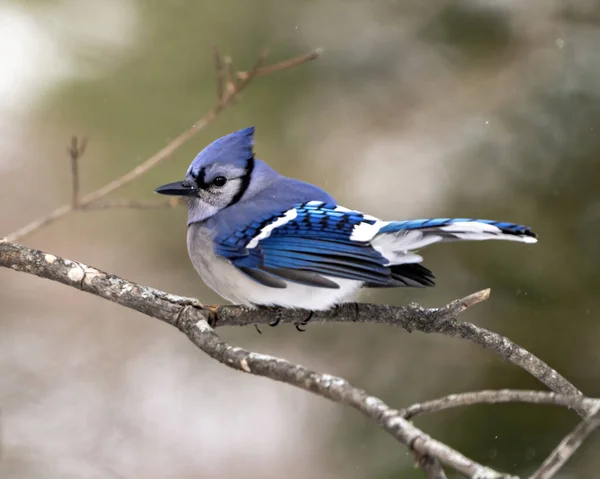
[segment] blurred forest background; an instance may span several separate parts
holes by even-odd
[[[600,0],[513,0],[249,1],[171,0],[0,0],[0,237],[70,200],[70,172],[65,149],[73,133],[89,137],[88,151],[81,164],[84,191],[90,191],[129,170],[198,119],[215,101],[211,47],[214,43],[242,69],[249,68],[264,45],[273,62],[323,46],[325,54],[315,62],[255,80],[237,103],[168,161],[112,198],[152,199],[155,186],[181,178],[193,156],[213,139],[239,128],[256,125],[256,155],[284,173],[325,187],[341,204],[387,219],[459,216],[490,218],[529,224],[541,237],[537,246],[492,242],[434,246],[426,251],[425,263],[439,278],[436,289],[379,291],[363,296],[366,301],[435,306],[490,286],[492,299],[468,312],[464,318],[508,336],[549,363],[590,396],[599,396],[600,282]],[[103,300],[31,276],[0,270],[0,401],[2,425],[1,478],[281,478],[423,478],[405,449],[359,414],[291,387],[231,371],[207,358],[173,328]],[[302,335],[290,327],[218,330],[230,342],[346,378],[397,407],[451,393],[490,388],[543,388],[534,379],[485,350],[464,341],[381,326],[312,324]],[[141,283],[215,304],[221,300],[204,286],[188,262],[185,244],[185,208],[173,210],[111,211],[75,214],[24,240],[25,244],[90,264]],[[579,420],[574,413],[547,406],[499,405],[459,409],[416,420],[420,427],[476,460],[516,474],[529,473]],[[590,440],[559,477],[598,477],[600,438]]]

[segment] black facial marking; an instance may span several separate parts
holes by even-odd
[[[254,157],[250,157],[247,162],[245,173],[241,178],[241,182],[240,187],[238,191],[227,206],[228,207],[238,202],[246,191],[249,185],[254,167],[255,162]]]
[[[201,168],[196,176],[192,175],[195,179],[197,184],[198,189],[205,189],[209,186],[205,181],[205,172],[206,174],[205,168]]]

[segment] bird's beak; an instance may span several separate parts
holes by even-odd
[[[163,185],[155,189],[155,192],[166,195],[177,196],[195,196],[197,191],[197,186],[188,184],[184,181],[175,182]]]

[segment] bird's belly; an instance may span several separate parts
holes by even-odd
[[[317,310],[324,310],[342,302],[349,301],[358,290],[362,283],[357,281],[337,278],[328,278],[340,285],[340,289],[320,288],[286,281],[287,288],[273,288],[259,284],[241,272],[228,261],[214,255],[210,247],[198,248],[197,236],[194,240],[195,247],[189,251],[192,264],[203,280],[209,287],[221,296],[235,304],[276,306]]]

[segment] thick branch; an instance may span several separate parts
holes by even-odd
[[[0,266],[46,278],[71,286],[167,322],[183,331],[196,346],[216,360],[234,369],[284,382],[342,404],[350,405],[378,423],[386,431],[421,457],[425,456],[434,459],[470,477],[495,479],[511,477],[474,462],[448,446],[430,437],[403,418],[400,411],[391,408],[381,400],[353,386],[344,379],[316,372],[281,359],[248,351],[228,344],[217,335],[209,324],[215,320],[215,308],[205,307],[195,300],[170,294],[125,280],[83,264],[3,241],[0,245]],[[415,314],[423,309],[414,305],[405,308]]]
[[[100,271],[94,268],[8,242],[0,243],[0,265],[70,285],[130,308],[160,319],[174,325],[184,306],[194,304],[198,320],[208,317],[214,326],[238,326],[267,324],[278,320],[282,323],[298,324],[307,318],[307,312],[302,310],[288,310],[273,308],[251,309],[239,306],[203,307],[197,300],[168,294]],[[414,303],[406,306],[396,306],[359,303],[349,303],[332,310],[313,312],[311,321],[376,323],[399,326],[409,331],[417,330],[428,333],[437,333],[464,338],[497,353],[506,360],[520,367],[531,374],[553,391],[566,396],[582,395],[578,389],[543,361],[505,337],[456,318],[458,314],[468,307],[487,298],[489,291],[485,290],[440,308],[426,309]],[[583,406],[577,411],[584,416],[591,410]]]
[[[510,478],[511,476],[499,473],[475,462],[442,443],[430,437],[402,417],[398,410],[393,409],[379,399],[353,386],[345,379],[325,374],[321,374],[299,365],[293,364],[285,360],[266,355],[250,352],[238,347],[232,347],[216,335],[205,319],[194,322],[197,318],[196,309],[186,306],[177,324],[188,336],[193,343],[206,353],[221,363],[238,370],[290,384],[336,402],[353,407],[372,419],[400,442],[420,455],[437,458],[442,463],[470,477],[487,478]]]
[[[400,306],[365,304],[345,304],[333,310],[313,313],[310,321],[375,323],[399,326],[410,332],[416,330],[426,333],[437,333],[468,340],[496,353],[509,362],[525,370],[553,391],[566,396],[582,395],[578,389],[549,365],[506,337],[470,323],[458,320],[457,315],[469,306],[486,298],[489,290],[485,290],[441,308],[433,308],[427,309],[415,304]],[[214,318],[217,325],[239,325],[264,324],[279,319],[283,322],[296,323],[301,321],[307,314],[301,310],[287,311],[273,309],[266,313],[264,309],[251,310],[238,306],[226,306],[217,307]],[[579,415],[585,415],[587,409],[578,409]]]
[[[565,379],[536,357],[503,337],[468,323],[457,321],[456,315],[489,296],[488,290],[471,295],[441,308],[427,309],[415,304],[398,307],[385,305],[357,304],[344,305],[333,311],[313,313],[313,320],[347,322],[370,322],[398,325],[410,331],[416,329],[426,332],[438,332],[466,338],[498,352],[509,361],[521,366],[542,381],[546,380],[548,386],[576,392],[570,395],[521,391],[487,391],[457,395],[413,406],[403,411],[394,410],[378,399],[352,386],[343,379],[317,373],[284,360],[235,348],[222,341],[214,332],[209,323],[220,325],[264,324],[276,320],[284,322],[299,322],[306,318],[306,312],[293,310],[267,309],[250,309],[237,306],[210,307],[201,305],[197,300],[174,295],[131,282],[80,263],[7,242],[0,242],[0,266],[50,279],[82,290],[164,321],[183,330],[199,348],[229,367],[291,384],[340,403],[350,405],[376,421],[383,428],[401,442],[410,447],[424,462],[424,468],[431,477],[443,477],[443,471],[436,466],[435,459],[471,477],[508,477],[474,462],[415,428],[406,418],[418,413],[440,410],[447,407],[485,402],[491,403],[517,400],[538,403],[548,403],[577,408],[580,413],[589,413],[591,418],[581,423],[547,459],[533,478],[538,479],[551,477],[575,451],[589,434],[600,425],[597,400],[579,397],[579,391]],[[505,352],[518,351],[516,355]]]

